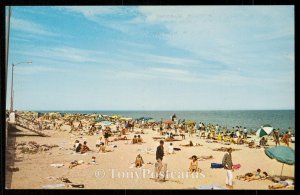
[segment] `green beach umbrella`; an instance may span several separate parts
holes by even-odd
[[[268,157],[272,159],[276,159],[279,162],[283,163],[281,173],[281,177],[282,175],[282,173],[284,164],[293,165],[295,164],[295,151],[289,147],[283,146],[276,146],[278,147],[274,147],[266,149],[265,148],[265,153]]]
[[[259,129],[257,130],[256,135],[259,137],[263,137],[263,136],[271,134],[271,132],[272,132],[274,128],[270,125],[265,125],[263,126]]]
[[[101,122],[106,120],[102,118],[97,118],[96,120],[95,118],[95,122]]]

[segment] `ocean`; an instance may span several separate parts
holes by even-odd
[[[295,110],[249,110],[241,111],[243,110],[225,111],[220,111],[53,111],[51,112],[70,113],[75,113],[88,114],[95,113],[105,115],[120,115],[124,117],[130,117],[134,118],[145,117],[151,117],[156,120],[168,120],[175,113],[178,119],[195,120],[198,124],[198,122],[217,124],[222,127],[228,127],[230,130],[232,127],[239,126],[245,127],[249,130],[251,129],[255,130],[259,129],[263,125],[268,124],[273,126],[275,129],[280,128],[281,132],[286,130],[290,127],[294,133],[295,127]],[[39,111],[42,112],[50,112],[48,111]]]

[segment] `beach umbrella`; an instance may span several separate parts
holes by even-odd
[[[103,121],[99,123],[102,125],[107,126],[113,124],[109,121]]]
[[[210,184],[208,185],[203,185],[195,188],[195,189],[204,190],[216,190],[214,189],[220,190],[224,189],[225,191],[226,188],[220,186],[215,184]]]
[[[124,118],[120,118],[120,120],[128,121],[132,120],[132,118],[128,118],[122,117]]]
[[[167,124],[173,124],[175,122],[171,120],[167,120],[162,123]]]
[[[259,129],[257,130],[256,135],[259,137],[263,137],[263,136],[271,134],[271,132],[272,132],[274,128],[270,125],[265,125],[263,126]]]
[[[119,115],[115,115],[110,117],[113,119],[121,118],[121,116]]]
[[[149,120],[154,118],[148,117],[141,117],[136,120]]]
[[[146,122],[150,123],[155,123],[156,121],[152,119],[151,119]]]
[[[97,118],[96,117],[95,122],[101,122],[106,120],[102,118],[101,118]]]
[[[282,173],[284,164],[293,165],[295,164],[295,151],[289,147],[283,146],[276,146],[278,147],[274,147],[266,149],[265,148],[265,153],[268,157],[272,159],[276,159],[279,162],[283,163],[282,166],[281,175],[282,177]]]
[[[190,125],[195,123],[195,121],[193,120],[189,120],[185,122],[186,125]]]

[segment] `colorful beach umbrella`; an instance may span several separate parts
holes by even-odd
[[[284,164],[293,165],[295,164],[295,151],[289,147],[283,146],[276,146],[278,147],[274,147],[266,149],[265,148],[265,153],[268,157],[272,159],[276,159],[279,162],[283,163],[281,173],[281,177],[282,175],[282,173]]]
[[[265,125],[263,126],[259,129],[257,130],[256,135],[259,137],[263,137],[263,136],[271,134],[271,132],[272,132],[274,128],[270,125]]]
[[[174,121],[170,120],[167,120],[162,123],[166,124],[174,124]]]

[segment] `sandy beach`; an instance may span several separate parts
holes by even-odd
[[[55,178],[66,177],[73,183],[80,184],[84,184],[84,189],[193,189],[200,186],[213,184],[225,188],[225,180],[226,172],[223,168],[217,169],[210,168],[212,163],[222,163],[224,152],[220,151],[213,151],[213,149],[223,147],[230,147],[219,143],[207,143],[205,139],[197,137],[195,133],[191,138],[187,133],[185,140],[172,142],[174,147],[180,147],[182,151],[175,151],[175,154],[165,155],[163,162],[167,163],[168,169],[167,181],[163,182],[152,180],[154,169],[156,147],[159,145],[159,141],[151,137],[160,136],[158,132],[151,129],[144,129],[145,134],[141,134],[142,138],[145,143],[137,144],[126,143],[127,141],[122,140],[110,142],[108,147],[114,152],[99,153],[95,145],[96,141],[101,135],[87,135],[77,136],[67,131],[51,130],[43,130],[43,132],[51,137],[41,137],[25,129],[9,133],[8,148],[7,166],[19,167],[19,171],[14,172],[6,171],[6,188],[11,189],[32,189],[51,188],[44,185],[53,184],[65,184],[55,188],[68,189],[77,189],[70,187],[65,183]],[[247,181],[242,181],[235,179],[236,176],[244,174],[248,172],[252,172],[259,168],[273,176],[280,175],[282,164],[266,156],[263,149],[250,148],[245,145],[238,145],[232,144],[229,146],[235,149],[240,149],[232,153],[233,164],[240,164],[241,168],[233,172],[234,179],[233,181],[234,189],[256,189],[267,190],[268,186],[274,184],[271,180]],[[25,154],[14,148],[15,143],[34,141],[38,144],[58,145],[46,151],[42,151],[35,154]],[[196,175],[187,173],[190,161],[189,159],[192,155],[205,156],[212,155],[213,159],[199,161],[199,165],[202,170],[201,174]],[[71,150],[76,139],[81,142],[86,141],[92,151],[84,154],[77,154]],[[142,156],[145,163],[142,168],[134,168],[132,163],[139,152]],[[294,178],[294,165],[284,165],[283,172],[283,176]],[[68,168],[70,162],[75,160],[79,161],[83,160],[84,164],[78,166],[71,169]],[[190,140],[194,143],[199,143],[204,146],[186,147],[178,146],[181,144],[187,144]],[[58,168],[50,165],[53,164],[64,164],[64,166]],[[92,156],[96,157],[96,164],[87,164],[92,162]],[[128,139],[132,139],[135,133],[128,133]],[[169,146],[169,142],[164,142],[165,150]],[[62,128],[68,130],[71,126],[64,125]],[[269,141],[270,147],[274,145],[274,141]],[[289,146],[294,149],[294,143]],[[139,127],[134,129],[139,132]],[[112,124],[112,131],[115,127]],[[117,147],[112,148],[113,144]],[[181,140],[180,136],[176,138]]]

